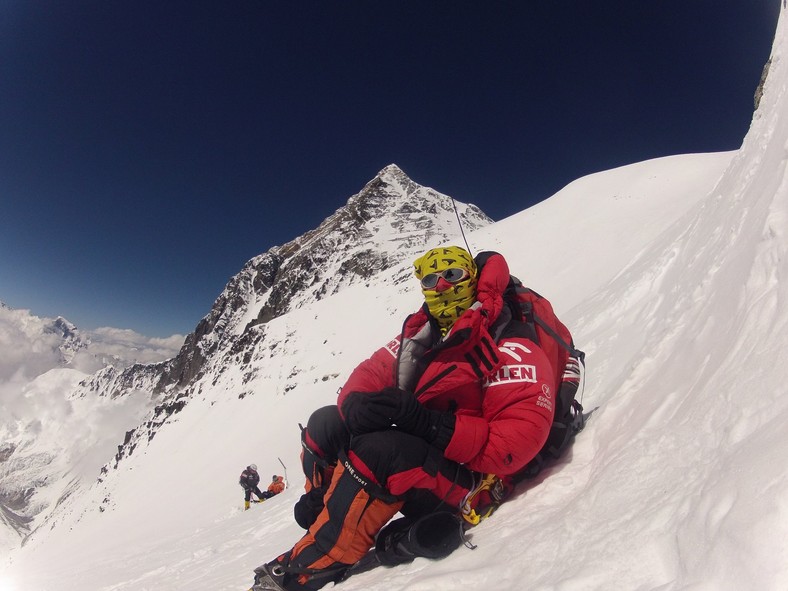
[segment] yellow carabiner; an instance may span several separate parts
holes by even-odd
[[[472,525],[477,525],[481,520],[481,516],[476,513],[475,510],[471,509],[469,514],[463,513],[463,517],[466,521]]]
[[[472,501],[481,491],[489,490],[495,485],[499,478],[494,474],[485,474],[476,489],[466,497],[462,512],[463,519],[472,525],[476,525],[482,520],[489,516],[493,512],[492,508],[483,515],[478,514],[471,506]]]

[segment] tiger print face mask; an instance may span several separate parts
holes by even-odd
[[[416,278],[434,287],[425,287],[423,282],[421,288],[430,313],[436,320],[444,335],[456,321],[475,301],[477,281],[477,267],[472,257],[464,248],[454,246],[431,249],[414,262]],[[467,272],[467,276],[455,282],[453,274],[449,269],[461,269]],[[445,280],[434,283],[433,274],[437,274]],[[440,286],[445,287],[448,282],[449,287],[441,291],[434,289]]]

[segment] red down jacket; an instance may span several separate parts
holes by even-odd
[[[553,419],[556,388],[552,370],[546,356],[518,325],[502,297],[509,280],[509,268],[503,256],[494,253],[486,260],[479,278],[476,303],[458,319],[448,334],[441,341],[439,332],[423,308],[407,318],[401,334],[357,366],[339,392],[339,409],[350,392],[374,392],[393,386],[414,392],[422,404],[431,409],[454,412],[456,419],[455,430],[444,454],[448,459],[464,464],[472,470],[504,476],[517,472],[535,456],[545,442]]]

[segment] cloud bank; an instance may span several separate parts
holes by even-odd
[[[72,368],[87,374],[93,373],[110,364],[121,368],[136,363],[154,363],[175,357],[184,340],[184,335],[176,335],[166,338],[150,338],[131,330],[103,327],[89,332],[78,329],[62,318],[56,319],[38,317],[23,309],[12,309],[0,303],[0,386],[10,383],[26,383],[54,368]]]

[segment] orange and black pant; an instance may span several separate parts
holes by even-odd
[[[307,481],[307,492],[299,503],[311,500],[315,506],[308,524],[308,531],[292,550],[279,558],[280,562],[285,563],[297,579],[293,581],[309,589],[316,589],[334,579],[317,576],[319,572],[340,572],[343,567],[353,564],[370,549],[379,530],[398,512],[414,517],[440,510],[457,511],[466,495],[473,486],[473,474],[464,467],[443,457],[443,453],[420,438],[392,429],[351,437],[346,429],[336,406],[319,408],[311,415],[303,434],[304,448],[302,462]]]
[[[254,488],[244,487],[244,498],[248,503],[251,499],[251,495],[254,493],[259,499],[263,498],[263,492],[260,491],[259,487],[255,486]]]

